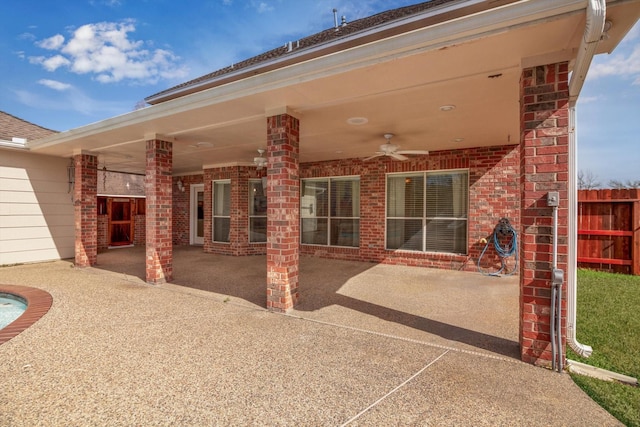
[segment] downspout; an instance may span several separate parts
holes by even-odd
[[[585,30],[574,65],[569,84],[569,182],[568,201],[569,205],[568,244],[567,300],[567,323],[566,327],[567,341],[572,350],[582,357],[589,357],[592,352],[592,347],[578,342],[576,336],[577,277],[577,225],[576,221],[577,215],[577,170],[576,103],[599,42],[603,35],[606,16],[606,0],[589,0],[586,12],[586,21]]]

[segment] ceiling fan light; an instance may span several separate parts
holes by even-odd
[[[388,143],[380,145],[380,150],[381,152],[390,153],[395,152],[399,147],[399,146],[394,144]]]

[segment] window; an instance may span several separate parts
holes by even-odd
[[[359,178],[355,177],[339,178],[307,179],[302,180],[300,210],[301,208],[301,243],[306,244],[353,247],[359,247],[359,221],[360,187]]]
[[[386,248],[428,252],[442,252],[466,254],[467,250],[468,183],[468,171],[440,171],[432,172],[387,175],[387,213]]]
[[[266,188],[263,187],[263,180],[249,180],[249,242],[267,242],[267,209]]]
[[[212,240],[215,242],[230,242],[230,215],[231,193],[231,185],[229,180],[225,180],[223,181],[213,181],[212,191],[213,209],[213,233]]]

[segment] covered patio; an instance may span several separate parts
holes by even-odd
[[[121,171],[146,175],[146,255],[139,258],[146,282],[158,284],[180,280],[174,253],[176,241],[186,234],[207,253],[241,257],[240,261],[223,258],[228,265],[259,266],[268,309],[280,312],[304,312],[306,296],[301,292],[304,256],[380,264],[357,266],[369,272],[406,265],[472,271],[497,221],[507,217],[518,234],[519,278],[519,338],[521,360],[547,366],[561,361],[565,342],[582,355],[592,350],[575,339],[575,248],[576,170],[575,105],[594,54],[612,51],[640,16],[639,1],[509,0],[490,2],[437,0],[400,8],[325,30],[147,97],[150,107],[31,142],[31,152],[74,158],[75,264],[86,268],[96,264],[96,170],[106,162]],[[338,292],[334,283],[327,307],[344,306],[372,313],[380,301],[354,300]],[[423,325],[422,330],[436,331],[441,321],[415,312],[403,322]],[[441,313],[464,312],[470,303],[461,301]],[[388,301],[399,298],[390,287],[377,296]],[[477,297],[476,304],[491,307],[489,291]],[[404,317],[388,306],[379,317]],[[423,296],[439,303],[443,289]],[[480,343],[484,338],[467,334],[466,341]],[[490,315],[502,323],[497,309]],[[379,292],[368,283],[366,292]],[[464,325],[455,334],[465,336]],[[470,322],[479,321],[465,312]]]
[[[517,276],[501,277],[488,276],[475,272],[465,272],[326,259],[303,255],[300,260],[300,284],[302,299],[288,314],[306,319],[395,336],[409,340],[416,340],[509,358],[518,358],[518,303],[519,289]],[[235,257],[204,253],[197,247],[174,247],[174,285],[210,292],[219,300],[261,309],[266,298],[264,272],[267,256]],[[118,273],[138,283],[144,283],[144,246],[105,251],[98,254],[98,261],[94,268]]]

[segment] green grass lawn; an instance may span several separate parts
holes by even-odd
[[[577,338],[579,342],[593,347],[593,354],[586,360],[568,349],[567,358],[640,379],[640,276],[633,276],[584,270],[578,270],[577,312]],[[627,426],[640,427],[640,387],[634,387],[613,382],[608,382],[572,374],[573,380],[593,399]]]

